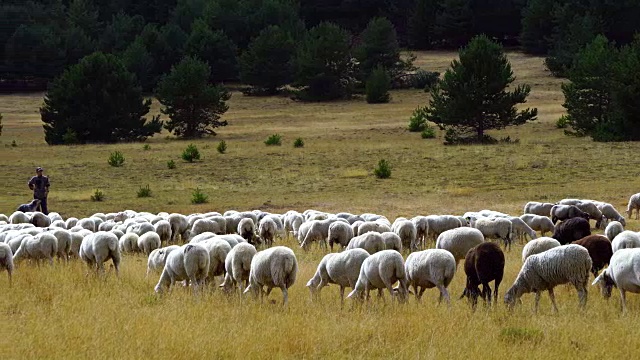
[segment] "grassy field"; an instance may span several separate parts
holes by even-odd
[[[483,146],[444,146],[441,132],[435,140],[424,140],[405,129],[413,109],[428,103],[428,95],[418,90],[393,91],[390,104],[369,105],[363,100],[313,104],[298,103],[282,97],[250,98],[234,92],[226,118],[230,125],[221,129],[217,137],[194,141],[204,158],[193,164],[180,161],[180,153],[190,142],[175,140],[164,133],[143,143],[50,147],[45,144],[38,111],[43,94],[2,96],[0,104],[4,127],[0,145],[0,213],[8,214],[31,197],[26,183],[36,166],[43,166],[51,180],[50,209],[68,217],[131,209],[139,211],[195,212],[260,209],[272,212],[312,209],[334,212],[373,212],[396,217],[491,209],[518,215],[527,201],[555,201],[567,197],[589,198],[610,202],[622,212],[630,195],[639,191],[635,182],[640,172],[631,160],[640,148],[640,143],[599,144],[586,139],[566,137],[554,123],[563,112],[560,82],[544,70],[543,59],[511,52],[510,59],[518,83],[529,83],[533,88],[527,106],[539,108],[539,119],[531,124],[491,133],[495,136],[519,139],[518,143]],[[405,307],[374,301],[368,306],[354,309],[349,301],[341,310],[336,286],[323,290],[322,303],[312,303],[305,285],[324,253],[317,249],[304,253],[291,238],[281,243],[295,249],[300,266],[299,278],[290,291],[290,307],[281,309],[278,289],[271,296],[278,304],[228,298],[217,291],[194,297],[181,287],[161,299],[152,293],[158,276],[144,277],[146,258],[136,255],[125,256],[120,279],[111,274],[102,279],[85,276],[85,267],[79,263],[38,268],[23,263],[17,270],[12,289],[0,273],[0,347],[4,358],[384,358],[593,358],[630,356],[640,343],[636,333],[640,304],[634,295],[628,297],[629,314],[621,316],[617,292],[607,303],[593,287],[585,312],[578,309],[575,290],[563,285],[556,292],[560,313],[553,315],[547,294],[543,296],[539,313],[532,317],[533,295],[524,295],[523,304],[510,313],[501,305],[472,312],[466,302],[457,300],[466,280],[460,268],[449,289],[454,299],[450,307],[437,305],[436,290],[430,290],[418,305],[413,297]],[[445,71],[455,53],[419,53],[417,65],[428,70]],[[512,283],[520,267],[521,243],[508,254],[501,296]],[[394,168],[390,179],[380,180],[371,175],[375,164],[384,157]],[[191,193],[197,186],[209,195],[209,204],[191,205]],[[122,168],[109,167],[107,157],[117,149],[127,158]],[[268,147],[262,142],[274,132],[283,136],[283,146]],[[153,197],[136,198],[136,190],[148,184]],[[89,201],[96,188],[105,193],[104,202]],[[227,154],[218,154],[215,147],[220,140],[228,142]],[[305,142],[304,148],[295,149],[292,142],[300,136]],[[627,228],[639,231],[638,221],[631,220]],[[167,169],[168,160],[175,160],[177,169]],[[151,113],[160,112],[156,102]]]

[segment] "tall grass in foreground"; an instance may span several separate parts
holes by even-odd
[[[368,305],[354,306],[349,298],[341,310],[335,284],[323,289],[320,302],[312,303],[305,283],[311,277],[324,253],[314,245],[310,252],[303,252],[293,239],[279,242],[293,248],[297,255],[300,267],[298,279],[290,291],[289,308],[281,308],[281,292],[276,288],[264,304],[249,298],[227,297],[217,289],[195,296],[180,286],[160,297],[152,292],[160,274],[145,278],[146,258],[140,255],[124,255],[120,279],[111,271],[99,278],[92,274],[86,277],[87,267],[76,259],[68,265],[57,264],[38,268],[27,263],[20,263],[15,275],[13,288],[8,289],[6,277],[0,276],[0,318],[5,336],[0,337],[4,358],[102,358],[114,356],[118,358],[349,358],[526,358],[622,358],[640,344],[635,331],[640,312],[640,300],[634,295],[629,296],[630,314],[620,316],[617,293],[608,303],[592,288],[586,312],[579,311],[575,290],[566,286],[557,287],[556,292],[560,313],[553,315],[547,295],[543,296],[539,313],[532,316],[533,295],[524,295],[522,306],[509,313],[500,302],[491,310],[480,305],[473,313],[466,302],[456,300],[466,282],[461,268],[450,287],[452,306],[437,305],[437,290],[429,289],[419,305],[413,296],[405,306],[392,304],[387,293],[384,302],[377,300],[375,294]],[[507,255],[505,279],[500,288],[501,297],[511,284],[520,267],[521,244]]]

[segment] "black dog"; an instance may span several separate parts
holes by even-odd
[[[40,204],[40,200],[36,199],[34,199],[28,204],[24,204],[20,205],[17,209],[17,211],[26,212],[35,212],[38,207]]]

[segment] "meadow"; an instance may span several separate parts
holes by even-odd
[[[26,183],[39,165],[51,179],[50,210],[72,217],[130,209],[140,211],[193,213],[197,212],[258,209],[277,213],[311,208],[328,212],[379,213],[390,218],[432,214],[454,214],[489,209],[520,215],[526,201],[556,201],[563,198],[586,198],[607,201],[623,212],[630,195],[639,191],[636,183],[640,170],[633,165],[640,143],[594,143],[590,139],[567,137],[554,123],[563,112],[561,82],[544,69],[543,58],[509,53],[517,84],[526,82],[533,87],[526,106],[539,108],[538,121],[490,133],[498,138],[507,137],[518,142],[484,146],[443,146],[443,133],[428,141],[405,129],[413,109],[428,104],[429,95],[420,90],[396,90],[389,104],[369,105],[362,99],[314,104],[295,102],[285,97],[250,98],[234,92],[225,118],[230,125],[219,129],[217,137],[191,141],[176,140],[165,132],[142,143],[49,147],[44,140],[38,109],[44,94],[3,95],[0,99],[4,128],[0,143],[0,213],[8,214],[31,197]],[[289,308],[282,309],[279,289],[263,303],[223,295],[220,290],[194,296],[181,287],[160,298],[152,292],[159,275],[145,278],[146,258],[140,255],[125,255],[119,279],[111,271],[104,277],[86,276],[86,267],[78,262],[38,268],[23,262],[17,269],[11,289],[4,274],[0,274],[0,347],[3,359],[46,358],[416,358],[591,358],[633,356],[640,343],[636,333],[640,303],[635,295],[628,296],[628,314],[621,315],[617,291],[608,302],[591,286],[586,310],[579,310],[575,289],[564,285],[555,291],[560,313],[553,314],[547,294],[543,295],[538,314],[533,315],[533,294],[523,296],[523,305],[507,312],[500,299],[494,308],[480,307],[473,313],[465,300],[458,300],[466,280],[460,268],[450,287],[452,306],[437,305],[437,290],[428,290],[420,305],[412,298],[405,306],[374,300],[362,307],[353,306],[349,299],[341,309],[336,285],[323,289],[321,302],[312,302],[305,285],[324,253],[315,247],[305,253],[292,238],[279,241],[295,250],[300,266],[297,283],[289,290]],[[442,73],[457,54],[449,52],[418,53],[417,66]],[[522,244],[518,243],[507,256],[500,298],[511,284],[520,268]],[[192,142],[201,150],[202,161],[188,164],[180,159],[181,151]],[[391,178],[380,180],[371,171],[383,157],[393,166]],[[191,205],[191,192],[198,187],[210,197],[207,204]],[[113,151],[121,151],[126,159],[123,167],[110,167],[106,160]],[[283,139],[282,146],[265,146],[264,139],[277,132]],[[106,194],[103,202],[91,202],[90,197],[97,188]],[[149,185],[152,197],[136,198],[137,189]],[[221,139],[227,142],[228,152],[220,155],[215,148]],[[629,220],[626,228],[639,231],[639,221]],[[292,147],[298,136],[306,142],[303,148]],[[168,160],[175,160],[177,169],[167,169]],[[156,101],[149,116],[160,111]]]

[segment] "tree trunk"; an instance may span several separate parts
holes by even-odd
[[[483,142],[484,132],[484,128],[482,126],[478,126],[476,129],[477,133],[477,140],[480,144],[481,143]]]

